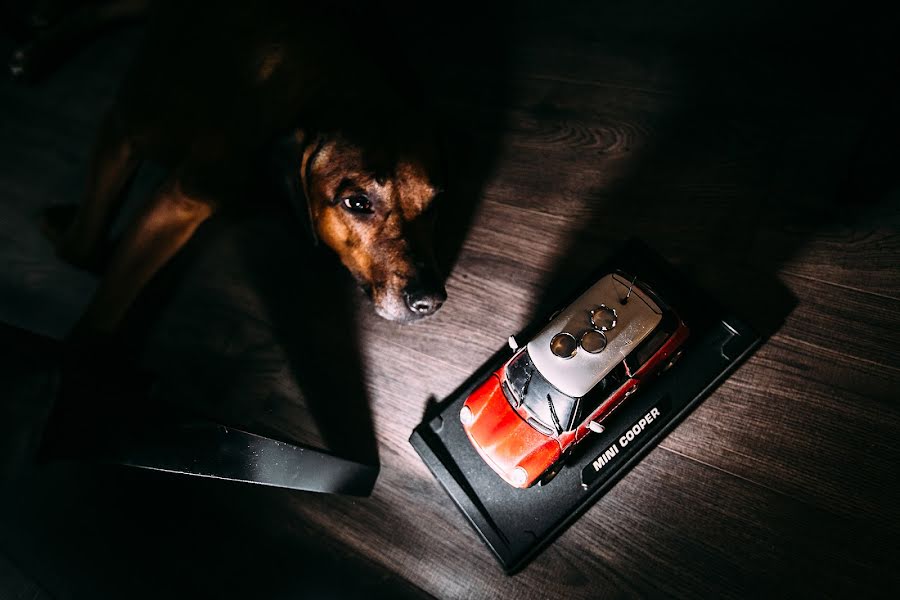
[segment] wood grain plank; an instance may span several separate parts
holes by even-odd
[[[896,509],[900,486],[894,466],[900,457],[894,438],[900,419],[897,392],[900,387],[900,368],[895,351],[900,345],[895,323],[900,310],[897,300],[790,276],[784,278],[800,302],[778,333],[743,367],[666,440],[663,446],[840,514],[861,514],[894,529],[900,524],[900,514]]]
[[[787,321],[782,335],[829,351],[833,354],[846,356],[883,366],[888,373],[900,370],[900,358],[896,352],[900,345],[900,332],[894,325],[900,310],[900,300],[857,291],[804,278],[784,275],[783,279],[789,290],[797,297],[802,299]]]
[[[812,361],[801,352],[788,353],[789,343],[785,346],[772,341],[773,348],[766,347],[744,368],[725,384],[662,443],[664,447],[841,515],[855,515],[895,530],[900,520],[896,507],[900,488],[894,466],[899,457],[893,438],[900,419],[896,406],[873,402],[855,393],[835,388],[826,368],[817,373]],[[772,366],[761,367],[759,361]]]
[[[896,267],[896,259],[900,252],[900,239],[897,224],[885,218],[878,226],[870,227],[866,225],[846,226],[832,226],[813,228],[808,225],[787,226],[769,228],[756,239],[751,260],[765,264],[785,254],[784,248],[796,246],[796,240],[799,236],[807,241],[797,250],[789,261],[782,264],[780,270],[783,274],[805,278],[813,282],[838,284],[851,290],[878,294],[895,299],[900,298],[900,271]]]

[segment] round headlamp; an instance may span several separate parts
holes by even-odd
[[[511,474],[511,480],[513,484],[517,486],[521,486],[525,484],[528,478],[528,474],[526,470],[522,467],[516,467]]]
[[[460,411],[460,420],[462,424],[466,426],[471,425],[474,420],[474,416],[470,408],[464,405]]]

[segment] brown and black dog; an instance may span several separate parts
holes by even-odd
[[[415,106],[415,90],[403,89],[408,77],[381,49],[387,32],[366,27],[355,7],[280,0],[239,2],[153,2],[147,39],[101,126],[84,199],[71,221],[62,227],[47,223],[45,228],[62,258],[81,266],[94,262],[133,173],[144,159],[165,165],[171,175],[131,223],[109,259],[100,286],[76,329],[83,334],[113,332],[147,281],[189,241],[198,227],[218,210],[233,203],[252,201],[251,177],[259,155],[276,146],[289,151],[287,178],[293,182],[304,217],[309,219],[313,236],[332,249],[370,296],[379,315],[392,321],[409,322],[434,313],[447,298],[432,251],[433,204],[440,191],[437,148],[423,112]]]

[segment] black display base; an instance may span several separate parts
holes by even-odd
[[[575,450],[556,477],[545,485],[522,490],[509,486],[479,457],[464,433],[458,418],[460,407],[474,388],[513,354],[507,347],[497,352],[472,377],[436,407],[413,432],[410,442],[491,550],[509,575],[520,569],[593,504],[741,362],[762,340],[749,325],[720,307],[643,244],[631,241],[624,249],[602,266],[561,306],[565,306],[602,275],[619,268],[646,281],[679,312],[692,331],[681,359],[669,370],[645,386],[604,421],[605,433],[588,436]],[[524,344],[548,321],[542,318],[516,337]]]
[[[192,419],[154,422],[140,425],[122,424],[99,433],[87,443],[62,445],[59,439],[46,440],[41,452],[44,459],[80,459],[139,468],[178,475],[216,479],[303,491],[358,496],[369,496],[379,473],[378,465],[367,465],[339,457],[315,448],[289,443],[206,420]]]

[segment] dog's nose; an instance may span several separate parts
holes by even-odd
[[[428,290],[418,286],[408,286],[404,293],[406,303],[410,311],[418,315],[425,316],[432,314],[438,310],[446,299],[446,293],[442,288],[437,290]]]

